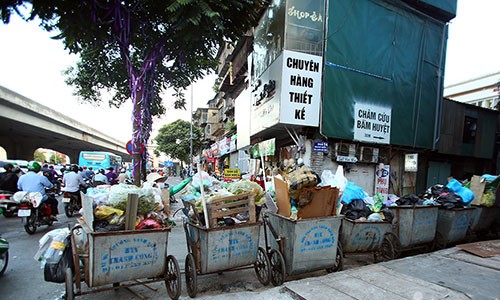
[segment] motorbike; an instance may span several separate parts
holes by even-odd
[[[73,216],[74,212],[78,212],[82,207],[81,200],[77,195],[65,191],[64,193],[63,191],[63,198],[62,200],[66,216],[69,218]]]
[[[78,212],[82,207],[81,198],[76,195],[66,191],[64,191],[63,194],[63,200],[62,200],[66,216],[69,218],[73,216],[74,212]],[[88,188],[88,186],[91,186],[91,179],[85,179],[85,186],[81,185],[80,186],[80,192],[85,194]]]
[[[9,244],[7,240],[3,238],[0,237],[0,276],[2,276],[7,268],[9,256],[9,251],[8,253],[9,248]]]
[[[3,215],[7,218],[13,217],[17,212],[19,203],[12,199],[13,192],[2,190],[0,190],[0,207],[3,211]]]
[[[41,193],[37,192],[16,192],[13,196],[15,201],[19,202],[18,217],[22,218],[22,222],[24,226],[25,231],[30,235],[35,233],[38,227],[45,225],[51,226],[54,221],[51,217],[51,209],[50,205],[42,201],[43,197]],[[49,194],[49,198],[54,196]]]

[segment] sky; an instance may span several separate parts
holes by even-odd
[[[72,95],[73,89],[64,83],[63,71],[77,62],[77,56],[68,54],[61,41],[49,39],[51,35],[40,28],[36,22],[27,23],[16,17],[12,17],[10,23],[6,25],[0,22],[0,85],[62,113],[126,143],[132,137],[132,106],[130,100],[119,109],[109,108],[104,104],[99,107],[79,103],[77,98]],[[449,35],[447,47],[445,77],[445,86],[480,76],[500,71],[500,60],[497,55],[500,51],[500,40],[497,21],[500,8],[500,0],[458,0],[457,17],[449,22]],[[166,115],[153,121],[153,138],[159,128],[180,118],[189,121],[190,100],[193,99],[193,111],[200,107],[207,107],[206,102],[215,96],[212,89],[216,76],[210,75],[193,85],[193,94],[189,88],[185,92],[187,101],[186,110],[181,111],[170,108],[173,101],[170,91],[164,94],[164,104],[168,109]]]

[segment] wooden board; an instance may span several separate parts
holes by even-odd
[[[232,216],[233,217],[240,213],[244,213],[248,212],[249,216],[249,223],[256,223],[255,205],[253,193],[246,193],[248,194],[243,194],[219,198],[213,199],[207,203],[207,209],[210,228],[217,227],[217,219],[219,218]]]

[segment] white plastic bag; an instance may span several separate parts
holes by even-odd
[[[343,167],[342,165],[339,165],[335,174],[336,175],[333,174],[331,170],[324,170],[321,175],[321,179],[322,181],[320,185],[324,186],[328,186],[337,187],[341,193],[344,191],[348,181],[346,177],[344,176]]]

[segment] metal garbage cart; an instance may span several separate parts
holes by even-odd
[[[184,223],[188,252],[185,262],[185,274],[187,291],[189,296],[193,298],[197,295],[197,276],[202,275],[240,269],[250,266],[254,268],[259,281],[264,285],[269,284],[269,260],[264,249],[259,245],[261,221],[256,221],[254,198],[252,193],[214,199],[207,203],[209,229],[189,221]],[[241,224],[221,227],[217,225],[219,218],[239,213],[249,213],[249,221]],[[195,211],[194,207],[188,202],[183,203],[190,212]]]
[[[479,235],[477,236],[482,236],[486,234],[491,231],[492,233],[496,234],[500,233],[498,230],[498,226],[500,223],[496,220],[500,220],[500,207],[490,207],[475,205],[472,206],[475,208],[472,218],[472,222],[471,229],[473,233]]]
[[[99,292],[126,288],[137,296],[142,297],[129,288],[138,285],[144,285],[149,288],[148,283],[164,281],[169,295],[172,299],[178,299],[181,292],[181,279],[179,266],[175,257],[167,254],[168,235],[171,230],[171,227],[156,229],[111,231],[107,232],[97,232],[93,230],[94,220],[93,200],[89,199],[85,196],[82,200],[83,212],[83,218],[78,220],[79,224],[72,228],[70,238],[73,257],[74,273],[72,268],[67,268],[65,277],[66,299],[74,299],[75,296]],[[127,207],[130,211],[126,223],[126,228],[135,228],[135,210],[132,205]],[[128,204],[138,201],[138,196],[134,194],[129,194]],[[82,289],[82,281],[86,282],[88,289]]]
[[[338,240],[340,227],[343,216],[333,216],[310,218],[298,220],[293,220],[272,212],[266,212],[263,217],[264,219],[266,246],[269,252],[269,256],[271,267],[271,283],[276,286],[281,285],[284,281],[286,276],[310,272],[325,269],[330,272],[342,269],[343,257]],[[267,228],[272,235],[270,247],[268,243]]]
[[[348,254],[373,252],[375,260],[377,260],[381,257],[386,260],[397,258],[401,248],[398,237],[392,233],[392,224],[387,221],[378,222],[362,221],[355,221],[347,218],[343,218],[342,221],[340,238],[342,250],[344,255]]]
[[[394,234],[398,237],[401,246],[401,250],[407,250],[424,247],[430,249],[432,248],[436,232],[438,214],[439,206],[417,205],[401,205],[389,207],[394,216],[392,229]]]
[[[121,288],[127,288],[137,285],[145,285],[153,282],[164,281],[169,295],[172,299],[178,299],[181,292],[181,281],[179,265],[175,257],[167,254],[167,244],[170,228],[125,231],[95,232],[83,223],[71,229],[71,243],[75,272],[68,268],[66,272],[66,299],[72,299],[76,296]],[[82,235],[87,247],[78,248],[77,235]],[[89,289],[83,289],[80,281],[85,281]]]
[[[473,218],[475,211],[475,207],[469,207],[465,208],[458,208],[448,209],[440,208],[438,211],[438,215],[435,239],[435,248],[440,249],[444,249],[449,245],[469,239],[472,237],[472,233],[471,229]]]

